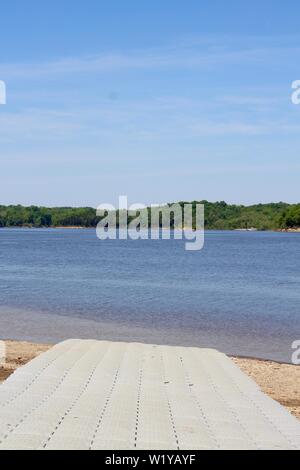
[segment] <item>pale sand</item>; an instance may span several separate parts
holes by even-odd
[[[7,379],[16,369],[24,365],[42,353],[50,349],[52,345],[35,344],[26,342],[12,341],[5,341],[6,349],[6,361],[4,365],[0,365],[0,383]]]
[[[300,367],[292,365],[281,364],[269,361],[264,361],[252,359],[233,358],[234,362],[259,385],[263,392],[287,408],[293,414],[300,419]],[[6,351],[7,357],[6,364],[0,367],[0,384],[19,367],[25,364],[43,352],[47,351],[51,346],[43,344],[36,344],[24,342],[10,341],[6,341]]]
[[[233,358],[234,362],[259,385],[263,392],[284,406],[294,415],[300,420],[300,367],[295,365],[282,364],[270,361],[266,361],[251,359]]]

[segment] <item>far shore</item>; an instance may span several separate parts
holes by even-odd
[[[298,366],[271,361],[249,358],[234,357],[232,359],[242,371],[252,378],[260,387],[262,391],[285,407],[293,415],[300,419],[300,367]],[[6,347],[6,363],[0,366],[0,383],[3,382],[20,367],[24,365],[42,353],[51,348],[51,345],[45,344],[40,344],[18,341],[5,341]]]
[[[205,232],[238,232],[255,233],[259,232],[266,233],[270,232],[273,233],[300,233],[300,227],[298,228],[280,229],[266,230],[254,229],[250,230],[246,229],[205,229]],[[48,227],[46,226],[38,227],[34,226],[30,226],[24,225],[26,226],[18,226],[0,227],[0,229],[30,229],[45,230],[49,229],[58,230],[96,230],[96,227],[72,226],[52,226]],[[182,231],[187,230],[194,230],[188,227],[183,227]],[[161,228],[161,230],[170,230],[165,228]],[[174,229],[176,230],[180,230],[182,229]]]

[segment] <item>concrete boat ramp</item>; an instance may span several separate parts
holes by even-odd
[[[214,350],[191,348],[76,340],[70,340],[57,345],[14,373],[0,388],[0,449],[37,449],[54,450],[67,449],[98,450],[194,450],[231,449],[300,449],[300,422],[290,415],[285,409],[262,393],[256,384],[243,374],[229,358]]]

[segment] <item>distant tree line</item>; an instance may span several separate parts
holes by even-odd
[[[283,228],[300,228],[300,204],[290,206],[283,214],[280,220],[280,226]]]
[[[198,201],[205,205],[205,223],[206,229],[225,230],[229,230],[253,228],[260,230],[272,230],[293,228],[300,227],[300,204],[292,205],[280,202],[281,203],[259,204],[250,206],[234,205],[230,205],[225,202],[219,202],[213,203],[206,201]],[[39,228],[46,227],[84,227],[91,228],[96,226],[100,219],[96,214],[96,210],[90,207],[76,208],[67,207],[51,208],[33,206],[27,207],[19,205],[15,206],[0,206],[0,227],[35,227]],[[196,201],[193,202],[195,213]],[[183,206],[185,202],[178,203]]]
[[[53,208],[49,208],[33,206],[27,207],[19,205],[17,206],[0,206],[0,227],[57,227],[61,226],[68,227],[74,226],[85,227],[96,227],[99,218],[97,218],[95,209],[91,208],[73,208],[69,207]]]

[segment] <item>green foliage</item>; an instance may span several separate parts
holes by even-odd
[[[83,227],[96,227],[99,219],[97,218],[95,209],[89,208],[48,208],[32,206],[31,207],[13,206],[0,206],[0,227],[57,227],[61,226],[66,227],[76,226]]]
[[[300,227],[300,204],[296,205],[290,205],[283,203],[260,204],[251,206],[228,205],[224,201],[213,203],[206,201],[201,201],[205,206],[205,225],[207,229],[225,230],[244,229],[253,227],[259,230],[271,230]],[[0,227],[70,227],[74,226],[83,227],[95,227],[100,219],[96,215],[96,210],[92,208],[73,208],[67,207],[55,208],[35,207],[37,206],[24,207],[19,205],[17,206],[0,206]],[[183,205],[184,201],[179,204]]]
[[[231,230],[240,229],[255,228],[259,230],[275,230],[280,228],[280,221],[283,214],[289,206],[284,203],[280,203],[260,204],[251,206],[247,206],[228,205],[222,202],[223,203],[205,203],[205,209],[206,228],[225,229]]]
[[[300,204],[296,205],[294,205],[289,207],[283,214],[280,220],[280,226],[283,228],[299,228],[300,226]]]

